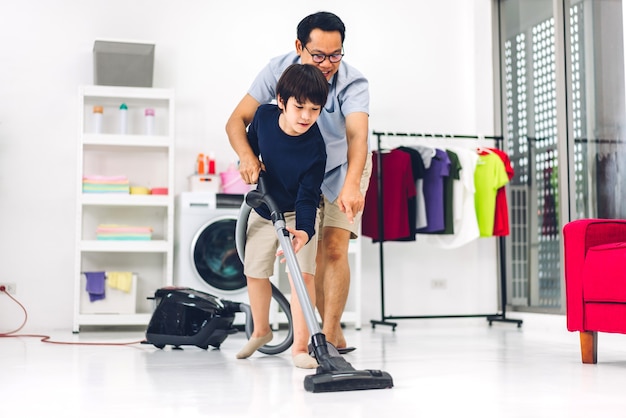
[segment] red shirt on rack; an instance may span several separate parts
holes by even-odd
[[[416,188],[413,179],[410,154],[399,150],[395,149],[388,152],[381,152],[383,181],[383,193],[384,217],[383,221],[384,231],[384,241],[395,240],[407,240],[415,236],[415,231],[410,231],[408,201],[416,196]],[[378,165],[377,150],[373,154],[372,174],[365,199],[365,205],[362,220],[362,235],[369,237],[376,241],[380,239],[379,233],[378,210],[378,198],[377,175]]]

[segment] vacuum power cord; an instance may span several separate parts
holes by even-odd
[[[26,325],[28,318],[28,312],[21,302],[20,302],[12,295],[8,292],[5,286],[0,286],[0,294],[5,294],[17,304],[21,308],[24,313],[24,318],[22,324],[14,330],[4,333],[0,333],[0,338],[32,337],[40,338],[42,342],[54,344],[71,345],[109,346],[128,346],[143,343],[144,340],[138,340],[138,341],[114,343],[106,342],[73,342],[55,341],[50,339],[50,336],[38,334],[16,334]]]

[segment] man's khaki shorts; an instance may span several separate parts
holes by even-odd
[[[247,277],[258,278],[268,278],[274,274],[274,266],[276,258],[276,253],[279,244],[275,229],[271,221],[263,218],[252,209],[248,222],[244,261],[244,273]],[[315,274],[316,266],[317,239],[314,235],[311,240],[295,254],[301,271],[313,275]],[[284,214],[286,223],[290,228],[295,228],[295,212],[288,212]],[[316,235],[318,229],[319,219],[319,211],[316,220]]]
[[[357,239],[361,224],[362,211],[355,216],[352,225],[348,220],[346,214],[340,210],[337,201],[331,202],[323,196],[320,208],[320,218],[318,238],[319,241],[322,237],[324,227],[331,227],[340,228],[351,232],[351,239]],[[366,158],[366,162],[361,179],[360,186],[361,194],[365,197],[369,184],[372,168],[372,155],[370,152]]]

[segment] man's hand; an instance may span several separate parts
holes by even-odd
[[[262,168],[262,164],[260,160],[253,153],[251,156],[242,158],[239,163],[239,171],[241,176],[243,180],[246,184],[255,184],[258,182],[259,174]]]
[[[340,210],[345,213],[350,223],[354,223],[354,217],[364,209],[364,198],[358,186],[344,184],[344,185],[337,199],[338,205]]]

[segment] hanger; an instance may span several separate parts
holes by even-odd
[[[476,150],[479,155],[494,154],[493,150],[490,149],[490,148],[482,146],[478,146],[476,149]]]

